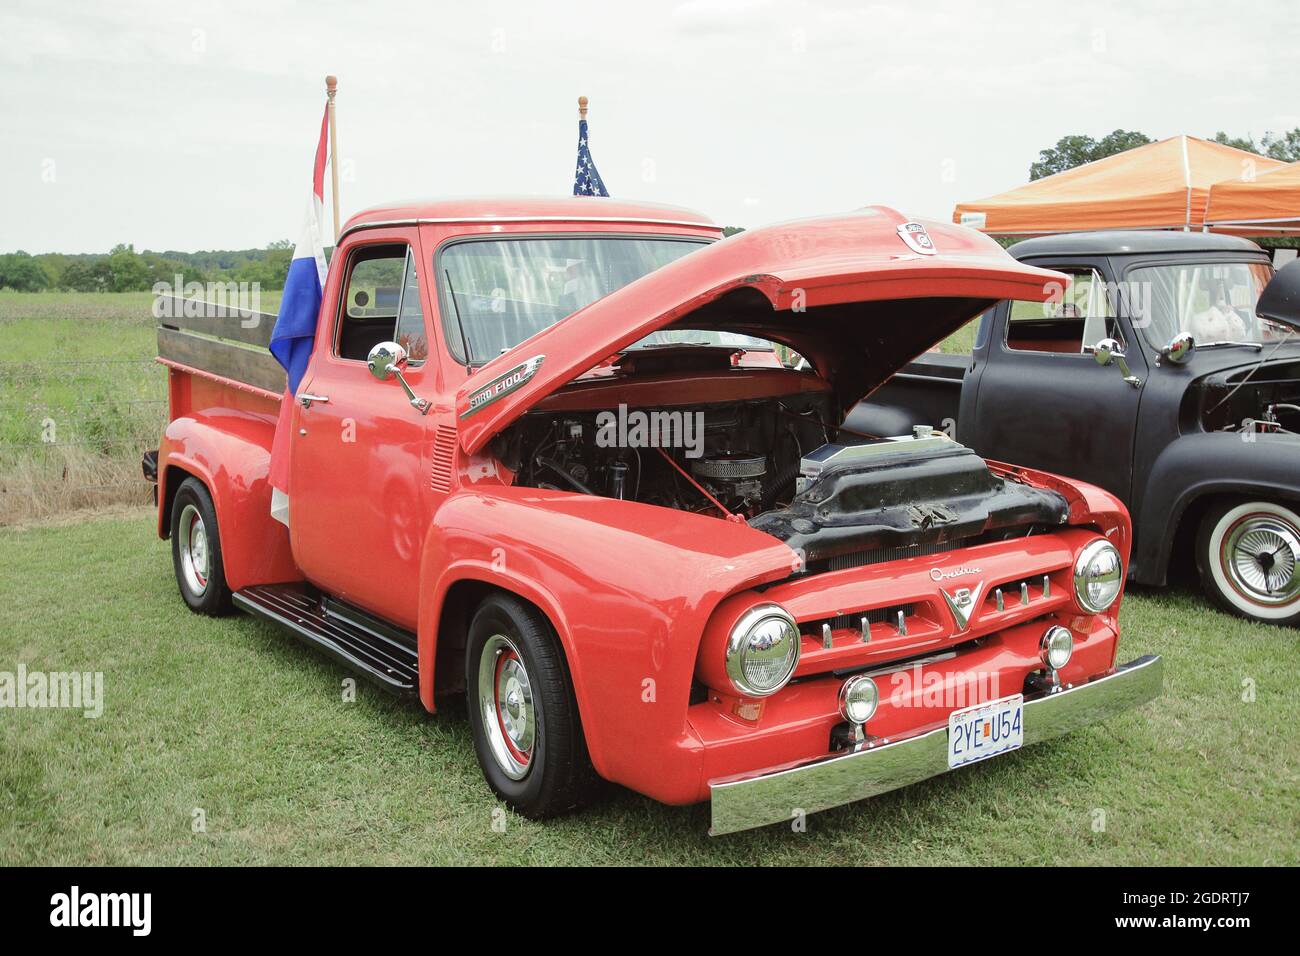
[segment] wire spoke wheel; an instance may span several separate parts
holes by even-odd
[[[1224,534],[1219,558],[1233,587],[1247,599],[1263,605],[1273,606],[1290,603],[1300,590],[1300,579],[1295,572],[1300,557],[1300,530],[1282,518],[1269,514],[1251,514],[1238,519]]]

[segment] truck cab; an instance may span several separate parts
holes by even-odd
[[[1257,619],[1294,625],[1300,618],[1300,520],[1296,514],[1300,493],[1300,409],[1300,338],[1291,315],[1266,316],[1256,305],[1274,275],[1268,255],[1250,240],[1222,235],[1155,231],[1078,233],[1025,240],[1007,250],[1019,260],[1065,274],[1070,284],[1053,288],[1046,302],[1004,301],[981,316],[970,354],[921,356],[850,414],[848,425],[862,431],[893,430],[917,421],[938,422],[983,454],[1075,477],[1105,488],[1127,504],[1135,520],[1135,551],[1129,574],[1140,583],[1162,586],[1179,564],[1196,565],[1207,593],[1226,610]]]

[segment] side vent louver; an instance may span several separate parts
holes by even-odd
[[[435,492],[450,493],[456,443],[457,432],[454,425],[439,425],[436,429],[432,452],[431,487]]]

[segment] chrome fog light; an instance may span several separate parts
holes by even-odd
[[[725,655],[726,672],[735,689],[743,695],[754,697],[768,696],[780,690],[792,677],[799,661],[801,638],[796,622],[786,609],[771,603],[754,606],[742,615],[730,632]]]
[[[1124,577],[1124,571],[1119,551],[1108,541],[1099,538],[1085,546],[1079,554],[1074,566],[1074,587],[1079,606],[1091,613],[1100,613],[1112,605],[1118,596]]]
[[[1071,659],[1073,650],[1073,634],[1069,629],[1058,625],[1048,629],[1043,636],[1040,647],[1040,657],[1044,665],[1052,671],[1063,669]]]
[[[877,686],[871,678],[865,675],[856,675],[846,680],[842,685],[839,692],[839,709],[842,716],[852,724],[865,724],[875,713],[879,700],[879,694]]]

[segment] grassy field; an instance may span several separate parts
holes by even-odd
[[[154,361],[156,345],[151,293],[18,293],[0,290],[0,526],[82,508],[143,503],[149,493],[140,473],[140,453],[156,446],[166,414],[165,369]],[[262,306],[274,310],[280,293],[265,293]]]
[[[503,813],[480,777],[463,715],[432,716],[359,683],[356,703],[340,697],[346,672],[269,625],[241,616],[216,621],[191,615],[176,594],[168,546],[154,537],[150,516],[138,511],[119,517],[0,529],[0,669],[103,671],[105,712],[96,720],[65,710],[0,710],[0,864],[402,863],[599,864],[1300,864],[1299,659],[1295,633],[1254,625],[1210,611],[1195,594],[1131,594],[1124,607],[1124,660],[1149,652],[1166,655],[1166,695],[1156,703],[1086,731],[868,801],[810,817],[806,834],[781,826],[719,839],[708,839],[706,808],[668,808],[621,789],[584,814],[540,825]],[[194,832],[195,810],[204,811],[205,831]]]

